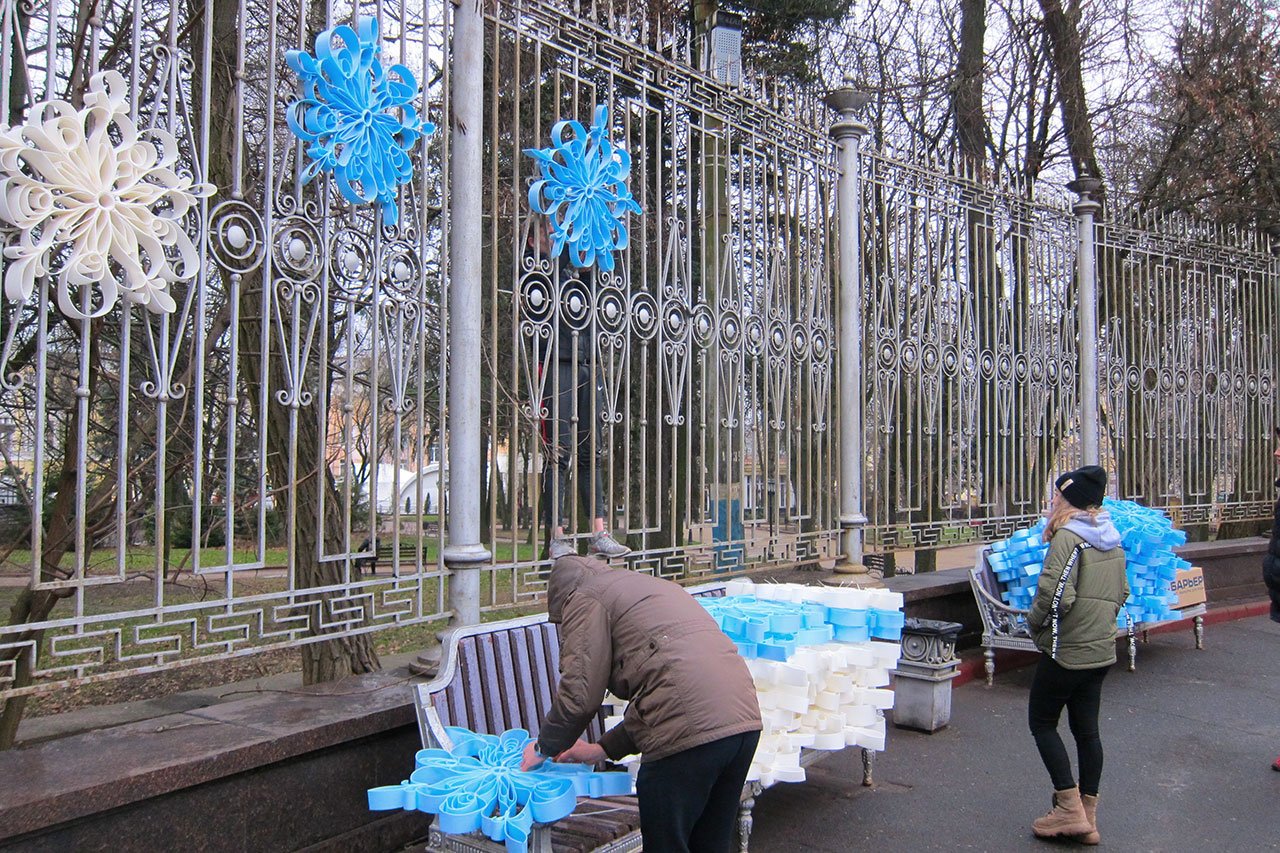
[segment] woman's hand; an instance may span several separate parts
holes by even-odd
[[[595,764],[605,760],[607,756],[601,745],[580,740],[576,742],[573,746],[556,756],[554,760],[558,763],[572,763]]]

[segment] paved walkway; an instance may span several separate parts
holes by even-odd
[[[1190,631],[1156,635],[1139,652],[1137,673],[1114,669],[1105,684],[1101,723],[1106,756],[1100,812],[1101,849],[1140,851],[1280,851],[1280,775],[1268,767],[1280,750],[1280,626],[1263,616],[1208,626],[1204,651],[1195,651]],[[842,754],[811,768],[806,784],[774,786],[759,798],[751,847],[757,851],[998,851],[1084,849],[1072,844],[1037,842],[1030,833],[1029,821],[1048,809],[1050,786],[1025,723],[1026,701],[1032,669],[998,671],[993,689],[976,680],[954,691],[951,726],[932,735],[891,728],[887,751],[878,756],[875,786],[863,789],[854,754]]]

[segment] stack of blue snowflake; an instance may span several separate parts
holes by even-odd
[[[1029,609],[1036,590],[1039,575],[1049,546],[1041,540],[1046,521],[1042,520],[1030,528],[1017,531],[1008,539],[993,543],[988,558],[988,562],[996,578],[1000,582],[1001,596],[1008,605],[1020,609]]]
[[[1178,570],[1191,567],[1189,563],[1174,554],[1173,549],[1185,543],[1185,532],[1175,529],[1170,519],[1162,512],[1128,501],[1108,499],[1103,503],[1118,531],[1126,554],[1126,571],[1131,593],[1117,619],[1120,628],[1132,623],[1154,623],[1179,618],[1172,609],[1178,598],[1171,590],[1171,585]],[[1045,523],[1043,519],[1030,528],[1017,531],[1007,539],[992,544],[987,560],[1000,585],[1002,599],[1013,608],[1028,609],[1035,595],[1039,576],[1049,546],[1041,541]]]
[[[844,643],[866,643],[873,638],[897,642],[905,623],[900,601],[896,599],[870,600],[868,591],[854,590],[817,591],[806,593],[802,590],[797,595],[827,596],[831,601],[768,599],[746,594],[732,594],[717,598],[699,598],[700,603],[708,610],[724,633],[733,640],[744,658],[786,661],[794,655],[797,648],[833,642]],[[771,587],[769,592],[778,592],[778,587]]]
[[[1126,566],[1130,595],[1118,619],[1119,626],[1124,627],[1128,622],[1126,615],[1135,623],[1153,623],[1179,618],[1171,609],[1177,602],[1177,596],[1170,588],[1178,570],[1190,568],[1190,564],[1174,554],[1173,549],[1186,543],[1186,532],[1174,528],[1170,519],[1162,512],[1132,502],[1106,499],[1103,504],[1120,534],[1123,547],[1126,553]]]

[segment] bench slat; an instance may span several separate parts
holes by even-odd
[[[499,683],[504,687],[498,698],[504,729],[521,728],[529,729],[521,712],[518,697],[512,687],[520,682],[520,673],[514,661],[511,632],[495,635],[495,650]]]
[[[476,638],[468,637],[459,643],[459,677],[464,689],[461,694],[466,722],[460,725],[477,732],[490,732],[495,731],[489,725],[484,709],[484,698],[477,649]]]
[[[506,722],[502,701],[503,678],[507,673],[501,671],[498,665],[496,650],[497,641],[493,634],[482,636],[478,645],[478,661],[480,668],[480,679],[482,687],[482,701],[487,723],[491,728],[485,730],[501,732],[511,727]]]

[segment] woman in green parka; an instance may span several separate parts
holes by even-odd
[[[1041,654],[1033,680],[1028,707],[1029,726],[1054,786],[1053,809],[1032,823],[1037,837],[1070,836],[1085,844],[1098,844],[1096,813],[1103,758],[1098,722],[1102,683],[1116,659],[1115,640],[1118,613],[1128,595],[1124,555],[1119,535],[1107,512],[1101,509],[1108,476],[1099,466],[1086,466],[1059,476],[1044,535],[1049,547],[1027,622]],[[1063,707],[1078,751],[1079,787],[1073,777],[1071,763],[1057,728]]]

